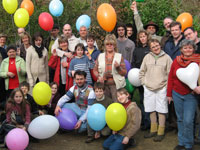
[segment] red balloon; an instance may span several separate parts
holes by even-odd
[[[52,17],[49,13],[45,12],[44,12],[40,14],[38,20],[40,26],[43,30],[48,31],[52,29],[54,24],[53,18]]]

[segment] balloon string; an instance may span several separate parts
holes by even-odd
[[[56,17],[57,18],[58,26],[60,27],[59,19],[60,18]]]
[[[11,14],[12,25],[13,27],[13,32],[15,30],[13,18],[13,15]],[[15,40],[16,41],[17,41],[16,38],[16,34],[14,34]],[[15,31],[14,33],[16,33]]]

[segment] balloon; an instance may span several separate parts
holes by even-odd
[[[59,123],[57,119],[53,116],[49,115],[42,115],[38,117],[31,121],[31,122],[28,128],[28,131],[30,135],[38,139],[46,139],[52,137],[54,135],[55,135],[59,128]]]
[[[191,14],[189,13],[187,13],[185,12],[181,14],[177,17],[176,21],[181,23],[182,29],[182,33],[184,30],[185,29],[188,27],[191,27],[193,23],[193,18]]]
[[[113,130],[114,131],[118,131],[123,128],[126,123],[127,119],[127,114],[125,109],[124,106],[120,105],[122,104],[117,103],[113,103],[109,105],[106,111],[106,122],[109,128]]]
[[[40,26],[43,30],[48,31],[52,29],[54,24],[53,18],[52,17],[49,13],[45,12],[44,12],[40,14],[38,20]]]
[[[14,21],[17,27],[22,28],[23,28],[28,24],[29,20],[29,15],[26,9],[22,8],[20,8],[15,12],[14,17]]]
[[[18,6],[18,1],[16,0],[4,0],[2,1],[3,5],[3,6],[7,13],[12,14],[15,12]]]
[[[18,128],[14,128],[16,129],[12,129],[11,132],[10,130],[6,137],[6,144],[9,149],[10,150],[23,150],[28,146],[29,142],[29,137],[27,133],[27,132],[22,129]]]
[[[131,68],[131,65],[128,60],[124,59],[125,64],[127,72],[127,73],[125,77],[127,78],[128,73]]]
[[[85,26],[87,29],[90,27],[91,21],[90,17],[87,15],[82,15],[77,19],[76,24],[76,28],[79,32],[81,26]]]
[[[139,78],[139,71],[141,71],[137,68],[134,68],[130,70],[128,74],[128,79],[130,83],[134,86],[139,87],[137,86],[141,86],[141,82]]]
[[[52,15],[56,17],[58,17],[62,15],[64,8],[63,3],[59,0],[52,0],[49,5],[49,10]]]
[[[114,9],[111,5],[107,3],[104,3],[100,5],[97,11],[97,18],[98,22],[103,29],[108,32],[111,32],[114,28],[116,24],[117,18],[117,17],[116,13]]]
[[[34,6],[31,0],[23,0],[20,7],[23,8],[25,8],[28,12],[30,17],[33,13],[34,11]]]
[[[52,95],[50,86],[45,82],[40,82],[38,83],[34,86],[34,87],[32,92],[33,96],[34,99],[37,104],[42,105],[47,105],[49,102],[51,98],[51,94]]]
[[[133,94],[134,88],[130,83],[127,78],[126,80],[125,78],[126,82],[126,88],[125,86],[126,90],[131,94],[132,92]]]
[[[178,79],[187,85],[193,90],[197,87],[197,83],[199,75],[199,65],[198,67],[197,63],[193,63],[189,64],[186,68],[179,68],[176,72],[176,76],[177,74]]]
[[[106,109],[105,108],[102,104],[93,104],[90,108],[87,115],[87,120],[89,125],[93,130],[98,131],[102,130],[105,126],[106,125],[105,116]]]
[[[77,117],[75,113],[71,110],[66,108],[62,108],[62,113],[61,111],[57,117],[58,120],[61,128],[68,130],[73,130],[77,122]]]

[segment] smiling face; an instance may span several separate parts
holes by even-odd
[[[117,98],[119,103],[123,104],[128,102],[129,98],[129,94],[127,93],[121,92],[117,92]]]
[[[59,43],[59,47],[64,51],[66,51],[68,48],[68,43],[63,41],[64,42],[61,42]]]
[[[192,54],[194,53],[194,47],[191,45],[185,45],[181,48],[181,52],[185,57],[189,57],[193,55]]]
[[[104,94],[104,90],[102,89],[97,89],[99,88],[95,89],[95,94],[97,99],[99,99],[103,98]]]
[[[198,38],[197,35],[197,31],[193,31],[190,29],[188,29],[184,31],[184,35],[187,40],[191,40],[195,42]]]
[[[146,30],[148,33],[152,35],[156,33],[156,27],[152,25],[149,25]]]
[[[21,92],[19,91],[17,91],[14,96],[14,100],[16,104],[21,104],[23,100],[23,96]]]
[[[148,41],[147,37],[148,38],[146,34],[143,32],[139,34],[139,39],[142,44],[143,45],[147,45],[147,39]]]
[[[161,47],[159,43],[157,42],[151,42],[150,47],[151,53],[152,51],[155,55],[159,55],[161,51]]]
[[[27,86],[22,86],[21,89],[24,95],[27,95],[29,90]]]
[[[29,44],[29,37],[26,35],[24,35],[22,39],[23,44],[25,45]]]
[[[51,87],[52,95],[55,95],[57,92],[58,88],[56,84],[53,84]]]
[[[83,56],[84,52],[84,51],[79,45],[76,49],[76,53],[78,57],[79,57]]]
[[[173,21],[173,20],[169,18],[165,18],[163,22],[163,24],[166,30],[169,31],[170,31],[170,25]]]
[[[179,26],[180,25],[176,25],[170,28],[171,32],[172,35],[174,39],[178,39],[181,35],[181,30]]]
[[[79,32],[81,39],[85,39],[87,35],[87,28],[85,26],[81,26],[83,27],[80,27],[80,31]]]
[[[11,50],[8,50],[7,54],[9,58],[15,58],[16,56],[16,51],[13,49],[9,49]]]
[[[124,27],[118,27],[117,29],[118,37],[122,38],[125,37],[125,31]]]
[[[67,25],[64,25],[63,30],[63,34],[68,38],[70,38],[72,35],[72,30],[70,25],[69,24],[65,24]]]
[[[86,77],[85,79],[84,75],[76,75],[75,78],[75,82],[78,86],[79,87],[83,87],[86,82]]]
[[[35,45],[39,47],[41,46],[42,42],[42,38],[41,37],[37,37],[34,42],[35,42]]]

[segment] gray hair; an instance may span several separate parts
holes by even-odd
[[[189,40],[185,39],[181,41],[179,47],[181,50],[184,46],[189,45],[190,45],[194,48],[194,52],[197,48],[197,46],[193,40]]]

